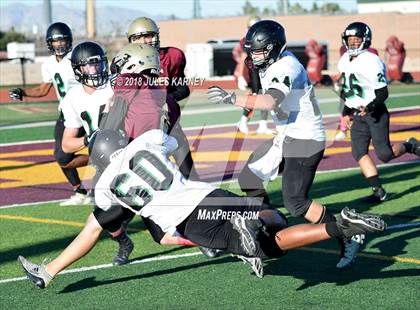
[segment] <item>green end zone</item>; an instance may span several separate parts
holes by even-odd
[[[6,309],[55,309],[59,308],[76,309],[122,308],[135,309],[174,309],[221,309],[353,309],[357,308],[416,309],[420,271],[420,249],[419,226],[391,230],[379,236],[367,236],[365,245],[354,266],[348,271],[337,271],[334,266],[337,262],[337,248],[335,240],[326,241],[303,249],[290,251],[284,258],[265,262],[265,277],[261,280],[252,275],[250,268],[228,254],[213,260],[200,255],[186,256],[184,254],[197,252],[197,248],[173,247],[163,247],[154,243],[139,219],[130,224],[135,247],[131,258],[140,262],[130,265],[75,272],[59,275],[46,290],[39,290],[26,280],[6,283],[0,283],[2,307]],[[54,258],[78,233],[91,209],[85,206],[60,208],[57,203],[6,209],[0,209],[0,281],[24,275],[16,261],[17,255],[24,255],[35,262],[41,262],[44,257]],[[420,223],[420,168],[417,162],[403,165],[385,166],[380,168],[381,177],[386,188],[392,195],[392,199],[377,206],[362,205],[358,199],[370,193],[358,170],[324,173],[318,174],[310,194],[337,213],[345,206],[359,210],[383,215],[389,226],[400,224]],[[70,267],[70,269],[109,264],[116,252],[116,245],[105,233],[97,246],[84,258]],[[282,204],[273,192],[281,186],[279,179],[269,185],[273,203]],[[236,183],[227,183],[223,186],[237,192]],[[292,224],[301,223],[301,220],[291,219]],[[35,222],[30,218],[43,220],[48,222]],[[63,222],[50,223],[54,220]]]

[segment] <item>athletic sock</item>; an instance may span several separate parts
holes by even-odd
[[[380,179],[379,181],[379,177],[380,176],[377,175],[373,176],[366,178],[368,182],[373,189],[377,189],[382,187],[381,184]]]

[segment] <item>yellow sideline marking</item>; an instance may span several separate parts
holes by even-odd
[[[0,219],[16,220],[21,221],[35,223],[55,224],[60,225],[75,227],[84,227],[84,223],[77,222],[71,221],[56,220],[50,219],[46,219],[30,217],[21,216],[5,215],[0,215]]]
[[[51,219],[38,218],[21,216],[7,215],[1,215],[0,213],[0,219],[13,220],[26,222],[35,223],[39,223],[56,225],[60,225],[74,227],[78,227],[83,228],[85,225],[85,223],[78,222],[72,221],[57,220]],[[139,232],[143,230],[132,228],[128,228],[128,231],[135,232]]]
[[[53,224],[60,225],[75,227],[84,227],[84,223],[69,221],[58,220],[37,218],[20,216],[8,215],[0,215],[0,219],[4,219],[21,221],[35,223]],[[358,257],[363,257],[380,260],[389,261],[394,261],[404,263],[408,263],[420,265],[420,260],[413,258],[407,258],[395,256],[386,256],[378,254],[358,253]],[[295,250],[320,253],[337,255],[340,253],[336,250],[333,250],[320,248],[302,247]],[[129,228],[128,230],[134,232],[142,232],[147,233],[147,230],[142,230]]]
[[[358,257],[363,257],[387,261],[394,261],[404,263],[410,263],[420,265],[420,261],[419,259],[411,258],[407,258],[395,256],[386,256],[378,254],[376,254],[362,253],[362,252],[357,254]],[[304,247],[296,249],[296,250],[300,250],[310,252],[333,254],[338,255],[340,251],[325,249],[319,248],[315,248]]]

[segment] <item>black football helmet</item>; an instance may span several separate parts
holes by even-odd
[[[84,85],[96,88],[107,83],[108,79],[108,64],[105,52],[99,44],[91,41],[87,41],[79,44],[73,50],[71,57],[71,61],[76,80]]]
[[[104,170],[109,164],[113,155],[115,155],[115,152],[127,146],[127,140],[119,131],[107,129],[98,131],[92,138],[89,143],[88,147],[89,153],[90,162],[100,170]]]
[[[47,30],[46,37],[46,41],[49,51],[58,57],[64,57],[67,53],[71,51],[72,47],[73,40],[72,33],[68,25],[61,22],[57,22],[50,25]],[[52,43],[52,41],[64,40],[67,44],[63,47],[58,47],[54,48]]]
[[[369,26],[364,23],[360,22],[354,22],[347,26],[341,36],[343,45],[345,46],[350,56],[356,56],[360,54],[364,50],[369,48],[371,44],[372,36],[372,32]],[[348,43],[348,38],[351,36],[355,36],[360,38],[363,40],[359,48],[355,49],[350,49]]]
[[[257,22],[250,27],[246,35],[245,40],[244,48],[248,55],[252,60],[253,65],[257,68],[263,68],[275,62],[280,54],[286,49],[286,37],[284,28],[277,22],[270,20],[263,20],[258,22]],[[264,58],[257,60],[252,59],[252,52],[264,52]]]

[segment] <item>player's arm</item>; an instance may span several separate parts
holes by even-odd
[[[376,110],[380,107],[384,105],[385,102],[389,95],[387,86],[375,90],[375,97],[369,104],[364,107],[360,107],[359,110],[360,115],[362,116],[370,112],[372,112]]]
[[[212,86],[214,87],[210,87],[208,93],[210,102],[215,103],[219,103],[230,104],[234,105],[251,110],[255,109],[260,110],[265,110],[269,111],[279,107],[286,96],[282,91],[277,89],[271,88],[265,94],[255,95],[242,95],[236,96],[235,92],[229,93],[217,86]]]
[[[179,54],[178,52],[175,56],[176,61],[175,59],[174,63],[178,65],[176,66],[175,66],[171,75],[172,76],[178,80],[179,79],[184,79],[185,77],[185,73],[184,73],[186,65],[186,60],[185,56],[183,52],[179,50]],[[186,98],[190,95],[190,90],[188,86],[189,85],[184,85],[184,83],[179,83],[179,85],[175,86],[168,95],[172,96],[176,101],[180,101]]]
[[[42,97],[46,96],[49,92],[52,86],[52,83],[50,83],[42,82],[42,83],[35,87],[26,89],[18,88],[12,89],[9,91],[9,95],[13,100],[17,100],[21,101],[25,95],[25,97]]]
[[[73,153],[78,151],[84,148],[85,146],[85,137],[78,137],[78,133],[80,128],[70,128],[66,127],[63,134],[62,147],[63,151],[66,153]]]

